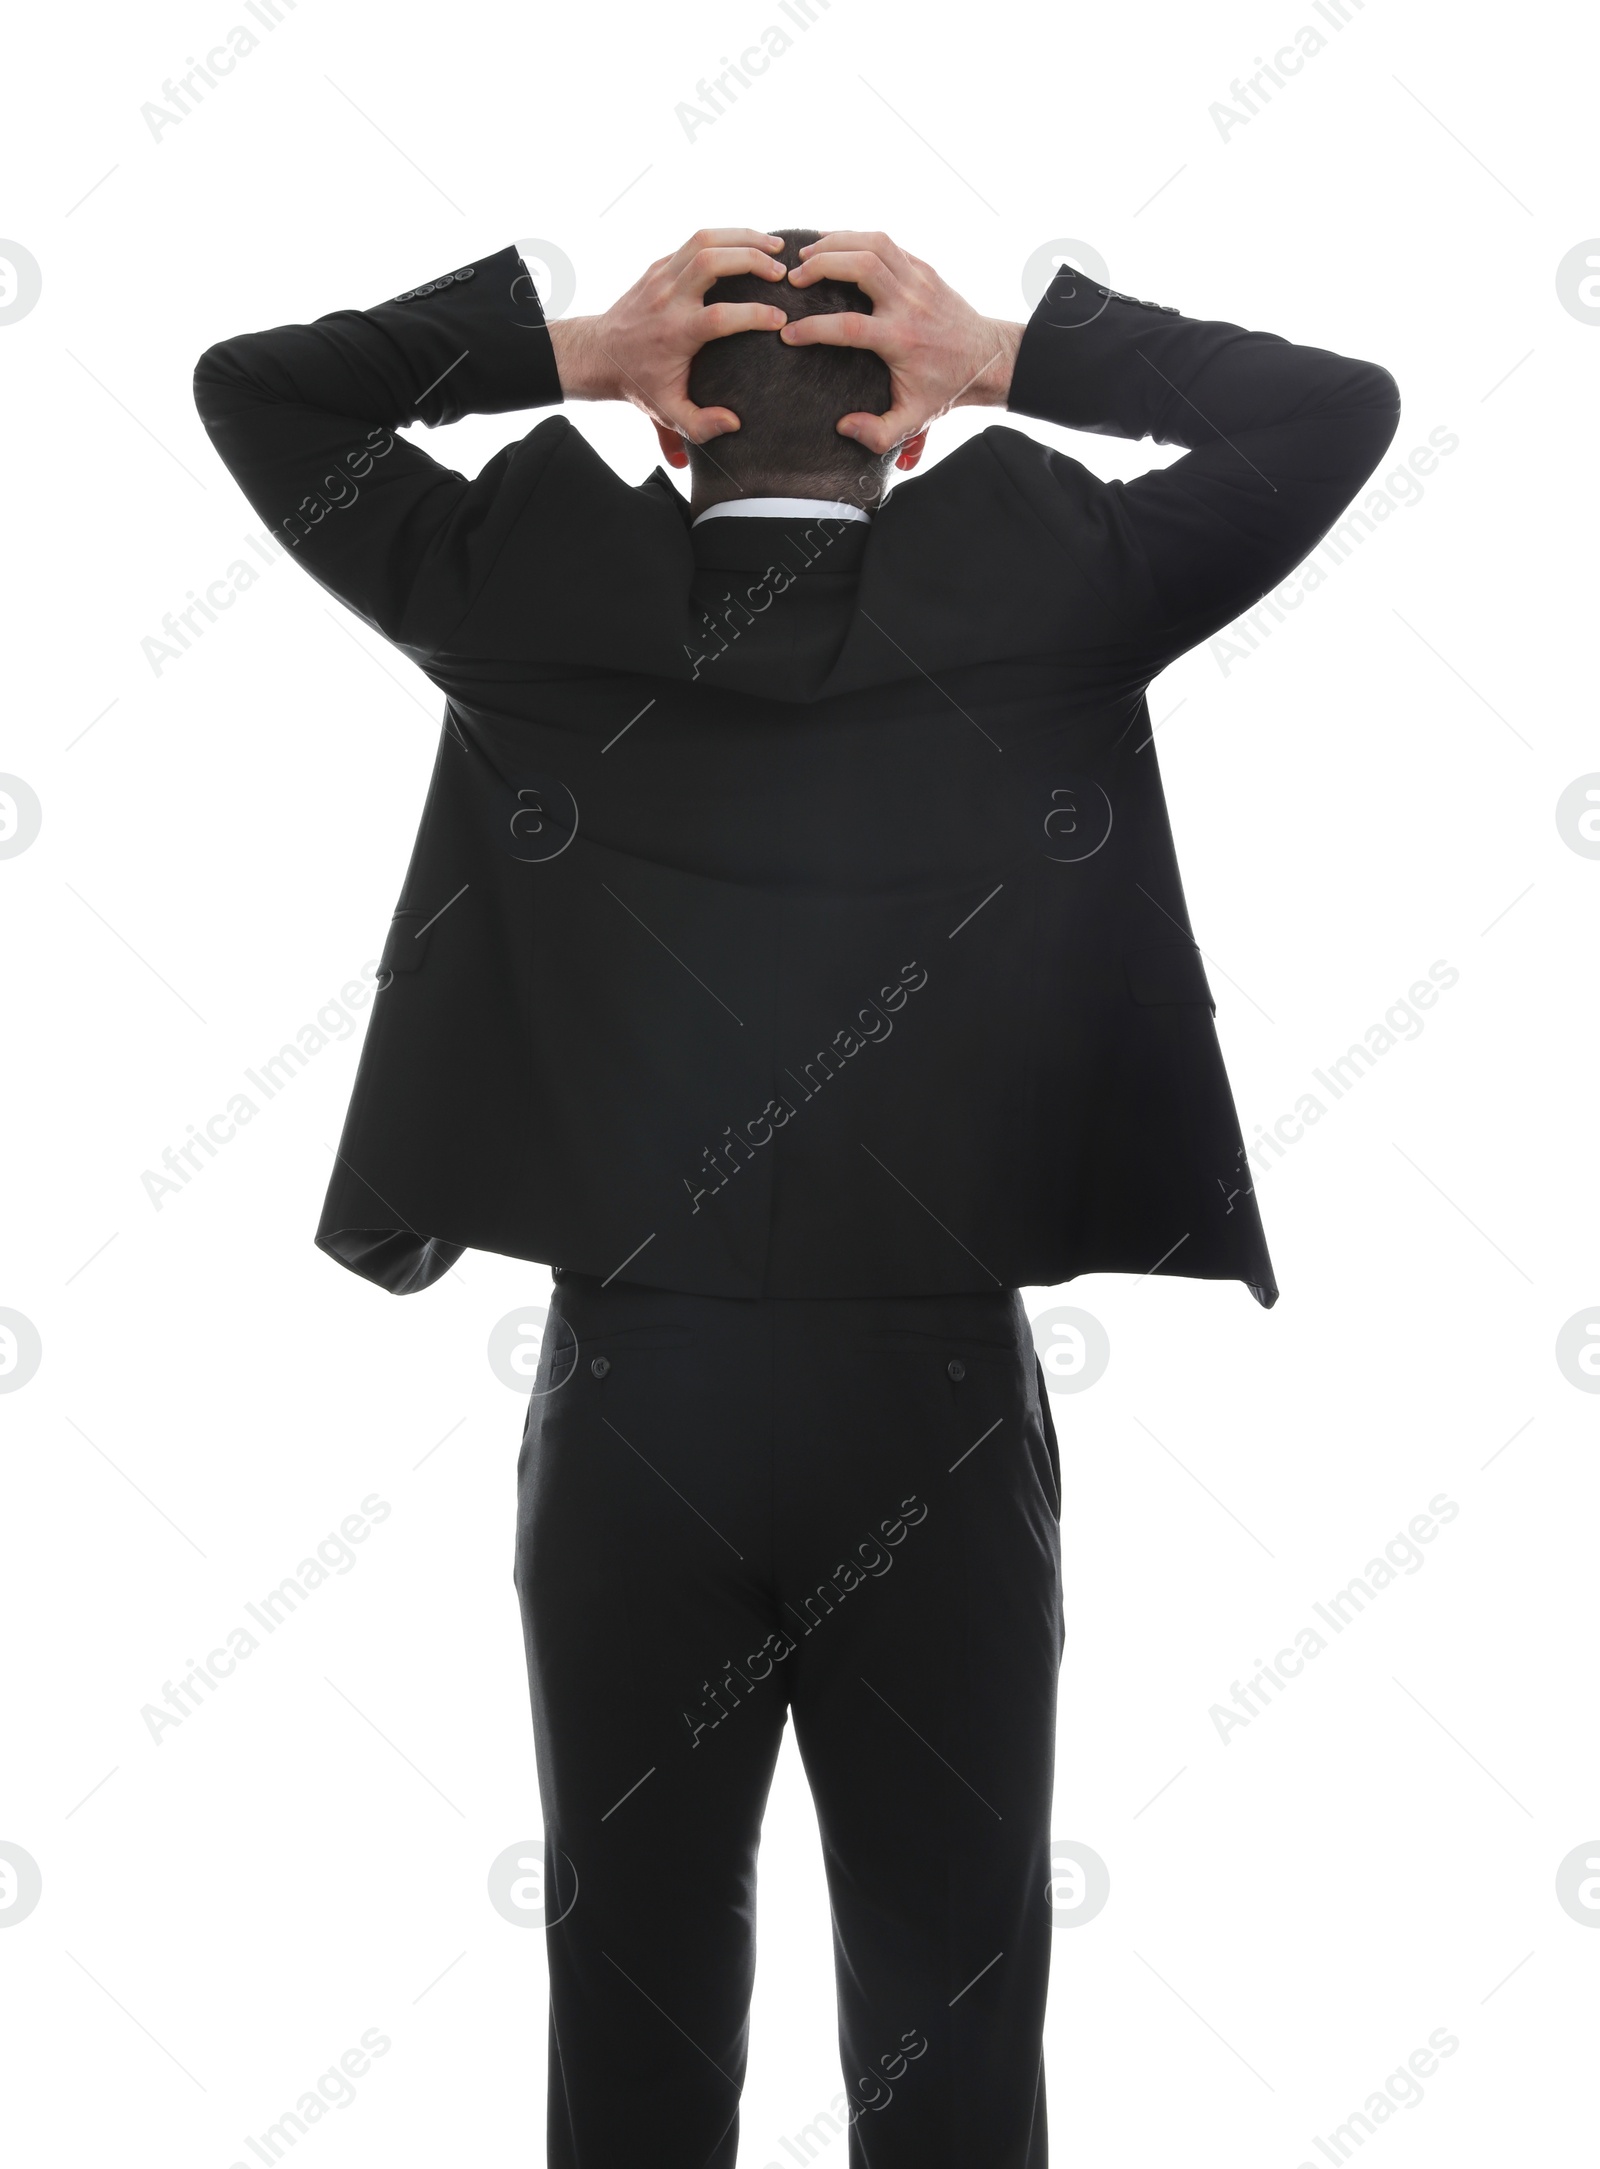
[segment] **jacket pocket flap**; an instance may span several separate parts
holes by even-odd
[[[1124,953],[1124,965],[1129,988],[1135,1001],[1144,1005],[1191,1002],[1204,1002],[1215,1015],[1215,1005],[1197,946],[1188,939],[1174,936]]]
[[[426,954],[431,932],[431,924],[420,909],[404,908],[394,913],[381,957],[378,979],[380,989],[388,985],[396,973],[414,972],[420,968]]]

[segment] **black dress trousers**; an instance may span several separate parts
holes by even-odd
[[[515,1581],[522,1609],[544,1818],[550,1983],[548,2169],[734,2169],[755,1960],[756,1862],[761,1818],[789,1710],[820,1823],[831,1905],[845,2109],[823,2114],[812,2137],[848,2132],[849,2169],[1044,2169],[1047,2157],[1041,2044],[1050,1951],[1049,1862],[1056,1695],[1062,1645],[1059,1455],[1020,1295],[758,1300],[694,1295],[559,1274],[519,1459]]]

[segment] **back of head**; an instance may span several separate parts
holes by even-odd
[[[700,349],[689,368],[688,395],[697,406],[724,405],[740,417],[741,428],[688,451],[696,495],[709,501],[747,495],[800,495],[843,498],[869,506],[880,493],[888,456],[875,454],[837,432],[836,422],[849,412],[884,413],[891,403],[888,364],[866,349],[815,344],[787,346],[778,332],[750,331],[712,340]],[[790,319],[815,313],[872,312],[872,300],[859,286],[826,278],[800,288],[745,272],[715,281],[704,295],[704,303],[754,302],[781,307]],[[778,260],[795,269],[801,247],[823,237],[814,229],[767,228],[785,244]]]

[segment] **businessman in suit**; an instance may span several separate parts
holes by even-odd
[[[879,233],[699,233],[600,317],[549,324],[512,248],[365,309],[220,343],[195,372],[205,426],[253,505],[310,573],[426,671],[446,701],[438,752],[317,1240],[340,1263],[396,1294],[425,1288],[471,1245],[551,1265],[555,1291],[519,1456],[516,1557],[546,1833],[551,1987],[547,2148],[554,2169],[733,2169],[753,1974],[755,1861],[762,1807],[790,1714],[818,1810],[832,1907],[844,2089],[817,2129],[848,2135],[850,2169],[1042,2169],[1054,1707],[1062,1642],[1059,1451],[1018,1291],[1095,1270],[1241,1280],[1264,1306],[1277,1295],[1171,841],[1145,699],[1153,676],[1277,584],[1334,523],[1393,437],[1399,395],[1383,368],[1117,292],[1064,267],[1025,326],[981,318],[933,270]],[[557,414],[465,479],[395,432],[583,399],[628,399],[651,419],[669,468],[628,487]],[[930,421],[967,403],[1186,450],[1161,472],[1110,485],[1022,431],[992,426],[916,475]]]

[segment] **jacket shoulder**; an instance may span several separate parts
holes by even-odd
[[[1036,595],[1052,614],[1067,586],[1104,603],[1132,577],[1136,588],[1143,585],[1142,558],[1131,547],[1118,499],[1119,485],[1106,483],[1082,463],[1024,431],[993,424],[973,436],[924,474],[893,490],[890,503],[900,503],[906,531],[923,544],[978,558],[989,576]]]

